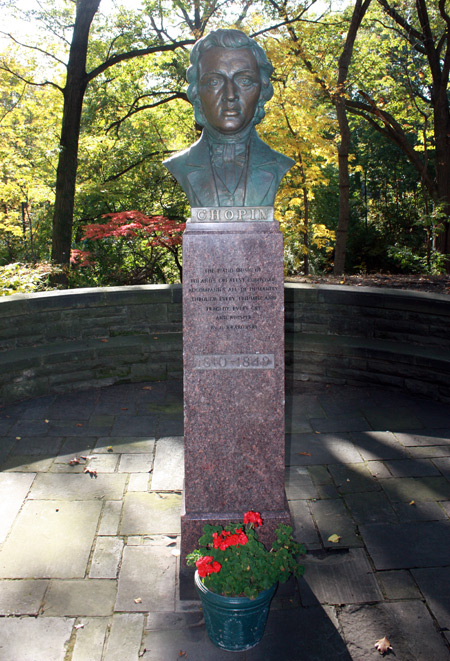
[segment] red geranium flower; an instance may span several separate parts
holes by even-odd
[[[244,518],[244,524],[253,524],[255,528],[259,526],[263,525],[263,522],[259,512],[249,511],[245,513]]]
[[[220,571],[221,567],[221,563],[214,561],[212,556],[203,556],[196,561],[196,565],[198,569],[198,573],[201,578],[208,576],[212,573],[216,573]]]

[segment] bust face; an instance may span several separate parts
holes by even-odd
[[[213,47],[206,51],[201,57],[198,64],[199,94],[204,115],[211,126],[218,131],[228,135],[232,135],[241,131],[250,123],[254,116],[261,89],[261,82],[259,68],[255,58],[251,50],[246,48],[230,49],[219,47]]]

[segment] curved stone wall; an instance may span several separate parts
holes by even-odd
[[[181,285],[149,285],[136,287],[85,289],[6,297],[0,299],[0,402],[4,403],[45,394],[124,382],[164,379],[182,374],[182,336]],[[286,326],[286,387],[294,389],[304,381],[387,385],[425,394],[441,400],[450,400],[450,297],[416,292],[369,288],[300,284],[285,284]]]

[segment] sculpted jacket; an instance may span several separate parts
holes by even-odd
[[[211,163],[208,141],[204,131],[200,139],[186,150],[162,162],[180,184],[187,196],[191,207],[215,207],[220,206]],[[245,191],[244,206],[273,206],[276,193],[283,177],[294,164],[294,160],[272,149],[260,139],[253,129],[250,139],[249,158]]]

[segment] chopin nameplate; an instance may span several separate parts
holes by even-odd
[[[274,354],[212,354],[210,355],[194,355],[194,369],[198,370],[249,369],[274,369]]]
[[[190,221],[197,223],[226,222],[252,222],[267,221],[272,222],[274,219],[274,208],[270,206],[263,206],[259,207],[207,207],[199,208],[191,207],[191,216]]]

